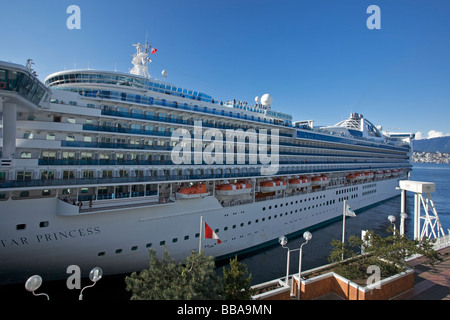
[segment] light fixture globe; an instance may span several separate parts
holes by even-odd
[[[96,282],[102,278],[103,272],[101,268],[97,267],[95,267],[90,271],[89,276],[90,280],[95,283]]]
[[[396,219],[395,216],[391,215],[390,216],[389,214],[388,219],[391,223],[394,223]]]
[[[307,231],[303,233],[303,238],[307,241],[311,240],[312,238],[312,234],[308,231]]]
[[[278,241],[280,244],[280,245],[284,247],[288,242],[288,240],[286,236],[280,236],[278,240]]]
[[[28,279],[25,284],[25,287],[27,291],[32,292],[36,291],[41,285],[42,283],[42,277],[38,275],[34,275],[29,278]]]

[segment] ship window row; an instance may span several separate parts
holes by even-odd
[[[201,169],[193,168],[188,169],[168,169],[140,170],[136,169],[104,170],[100,171],[96,170],[55,170],[29,171],[5,172],[1,175],[0,188],[15,187],[44,186],[53,186],[62,185],[70,183],[84,184],[93,183],[100,184],[105,182],[106,180],[111,183],[134,183],[158,181],[183,180],[192,180],[230,178],[253,177],[261,176],[260,168],[249,168],[245,170],[221,168],[212,169],[210,168]],[[289,168],[291,167],[282,168],[277,172],[280,175],[304,174],[327,171],[332,171],[353,170],[348,166],[336,166],[337,167],[315,168]],[[365,168],[355,168],[359,170],[368,169],[374,169],[371,167]]]
[[[223,129],[229,129],[246,128],[245,124],[233,124],[227,121],[221,120],[199,119],[193,119],[188,116],[177,115],[172,113],[167,114],[160,112],[156,116],[154,111],[150,111],[136,108],[136,107],[129,109],[125,107],[117,107],[117,109],[112,106],[104,105],[101,111],[102,115],[142,120],[152,121],[160,121],[179,124],[193,125],[195,120],[202,121],[202,126]],[[213,110],[215,114],[226,116],[228,115],[233,117],[232,111],[222,111],[218,113],[214,110]],[[256,118],[253,116],[248,116],[248,120],[256,120],[261,122],[261,117]],[[292,134],[280,132],[280,136],[292,137]],[[195,112],[200,110],[194,107]],[[246,115],[243,115],[244,119],[246,119]],[[180,109],[185,109],[188,107],[184,106],[185,107]],[[204,111],[209,109],[203,109]]]
[[[45,228],[49,226],[49,221],[42,221],[38,223],[40,228]],[[16,226],[16,230],[25,230],[27,226],[26,224],[17,224]],[[24,241],[22,238],[21,239],[21,241]],[[18,244],[19,243],[15,243],[13,244]],[[13,243],[11,243],[12,246]],[[14,241],[13,239],[12,241]],[[24,244],[23,242],[22,244]],[[5,245],[4,243],[3,245]]]
[[[375,193],[378,191],[375,189],[371,190],[362,192],[362,194],[363,196]]]
[[[336,195],[352,192],[358,191],[359,187],[357,186],[353,187],[343,189],[337,190],[336,191]],[[364,186],[363,187],[364,189]]]
[[[45,93],[45,90],[36,78],[32,77],[28,75],[24,72],[22,72],[0,68],[0,90],[10,91],[17,92],[18,94],[34,104],[39,104]]]
[[[285,121],[263,117],[264,111],[257,108],[255,112],[261,113],[261,116],[243,114],[239,111],[233,110],[229,111],[227,107],[223,107],[218,109],[204,106],[193,105],[188,105],[188,103],[180,103],[176,101],[168,101],[165,99],[158,99],[151,97],[123,92],[99,90],[93,90],[81,88],[65,88],[63,89],[76,92],[83,96],[94,98],[98,98],[119,101],[125,103],[129,103],[153,106],[158,106],[169,107],[181,110],[185,110],[204,113],[211,114],[238,119],[256,121],[262,123],[280,125],[285,127],[290,126],[290,121]],[[114,111],[106,111],[106,114],[120,116],[119,114]],[[135,117],[139,117],[139,113],[132,116]],[[288,136],[292,136],[290,133]]]
[[[261,222],[270,221],[274,219],[280,218],[284,216],[286,217],[293,214],[298,213],[320,207],[327,206],[335,204],[335,199],[329,201],[302,208],[293,209],[289,211],[282,212],[278,214],[271,215],[253,220],[248,220],[244,222],[223,227],[221,231],[225,232],[231,229],[234,230],[240,227],[240,228],[252,225],[253,223],[257,224]],[[173,237],[170,241],[164,240],[159,241],[159,246],[165,246],[171,243],[173,244],[179,241],[179,237]],[[119,254],[123,252],[123,248],[119,248],[114,251],[115,254]],[[213,231],[220,237],[221,228],[217,228]],[[139,246],[138,245],[130,247],[130,251],[134,251],[138,250]],[[154,243],[147,243],[145,246],[146,249],[152,248]],[[183,238],[184,241],[190,240],[190,236],[186,234]],[[98,253],[98,256],[105,256],[107,252],[103,251]],[[195,240],[199,238],[200,234],[196,233],[194,236]],[[222,239],[222,241],[227,241],[227,239]]]
[[[399,151],[403,151],[408,152],[410,148],[406,147],[388,145],[387,141],[384,145],[378,142],[372,142],[347,138],[338,136],[332,136],[318,133],[314,132],[303,131],[297,130],[297,138],[310,139],[317,140],[321,140],[329,142],[341,143],[350,145],[379,148],[388,150]]]
[[[88,73],[73,73],[71,74],[64,74],[50,78],[46,81],[46,85],[53,86],[58,86],[67,83],[98,83],[118,85],[141,88],[171,95],[189,98],[190,99],[209,102],[213,101],[211,96],[194,90],[186,89],[167,84],[152,81],[129,76],[128,76]]]
[[[320,199],[325,198],[325,195],[315,197],[302,199],[298,200],[295,201],[295,204],[301,203],[303,202],[312,201]],[[272,208],[272,206],[267,206],[268,210],[271,210]],[[278,204],[275,204],[274,207],[274,209],[278,208]],[[286,202],[285,205],[286,207],[289,206],[289,202]],[[294,201],[292,201],[291,200],[290,205],[294,205]],[[283,207],[283,203],[280,203],[280,208]],[[265,211],[266,209],[266,207],[263,207],[262,210]],[[328,206],[328,202],[327,200],[327,204]],[[330,203],[331,205],[331,202]]]

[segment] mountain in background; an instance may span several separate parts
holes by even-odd
[[[436,152],[438,151],[442,153],[450,153],[450,136],[444,136],[446,137],[441,137],[428,139],[418,140],[413,140],[413,151],[418,152]]]

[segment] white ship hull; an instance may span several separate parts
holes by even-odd
[[[149,260],[149,248],[155,249],[160,256],[166,248],[172,258],[181,261],[193,250],[198,250],[199,242],[198,236],[200,216],[214,229],[219,229],[218,234],[223,243],[217,244],[215,240],[204,239],[202,243],[205,253],[220,258],[267,244],[281,236],[307,229],[342,215],[343,197],[347,196],[351,207],[358,210],[397,195],[398,178],[356,185],[330,188],[323,190],[275,199],[227,207],[223,207],[214,196],[147,206],[112,209],[108,211],[64,216],[57,213],[62,201],[56,198],[46,199],[11,200],[0,202],[2,218],[0,242],[0,284],[25,282],[28,277],[34,274],[39,274],[46,280],[67,278],[66,270],[69,265],[78,265],[84,274],[97,265],[101,267],[106,275],[126,273],[147,268]],[[16,230],[15,226],[21,223],[26,224],[26,229]],[[49,224],[45,229],[39,226],[44,220]]]

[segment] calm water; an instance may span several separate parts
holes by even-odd
[[[450,165],[440,164],[415,164],[411,176],[411,180],[435,182],[437,191],[431,194],[445,232],[450,228]],[[239,260],[247,265],[249,271],[252,275],[253,285],[278,278],[284,277],[286,273],[286,250],[279,245],[274,245],[255,253],[240,257]],[[388,215],[395,215],[397,228],[400,221],[400,195],[366,210],[358,213],[356,217],[346,219],[346,239],[352,235],[360,236],[362,230],[370,229],[382,234],[389,227]],[[328,263],[327,258],[332,248],[330,244],[333,239],[342,239],[342,221],[337,221],[318,229],[310,229],[313,236],[309,243],[303,247],[303,256],[302,269],[305,270],[320,266]],[[106,277],[97,283],[95,287],[85,290],[84,295],[85,300],[100,299],[129,299],[130,294],[125,291],[124,275],[112,277]],[[79,290],[67,290],[65,281],[45,282],[37,292],[45,292],[49,294],[51,299],[77,300]],[[34,297],[24,289],[24,284],[14,286],[0,286],[0,298],[5,298],[25,300],[42,299],[44,297]],[[405,231],[409,237],[413,239],[413,232],[414,194],[407,192],[407,212],[409,217],[406,222]],[[298,272],[298,252],[291,254],[290,274]],[[289,240],[288,247],[296,250],[305,240],[300,236]],[[82,286],[92,284],[88,279],[82,279]],[[218,266],[218,272],[221,273],[222,265]]]

